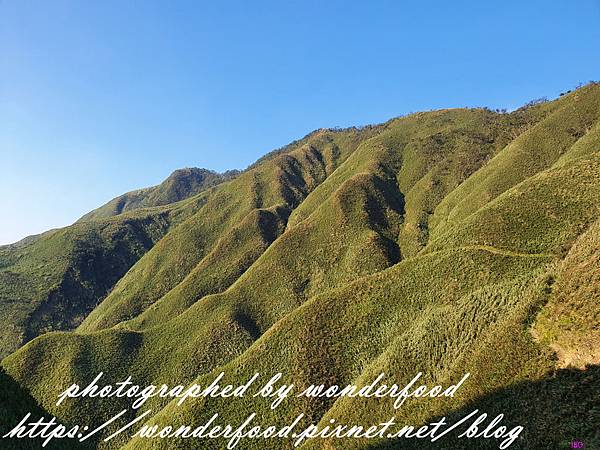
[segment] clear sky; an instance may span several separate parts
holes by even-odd
[[[446,107],[481,106],[511,109],[537,97],[553,97],[581,82],[600,78],[600,0],[556,1],[308,1],[126,1],[0,0],[0,244],[72,222],[84,213],[125,191],[156,184],[177,168],[195,166],[218,170],[245,167],[263,154],[317,128],[377,123],[408,112]]]

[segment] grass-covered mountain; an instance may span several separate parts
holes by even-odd
[[[85,385],[101,371],[114,383],[131,375],[139,385],[203,383],[224,370],[226,382],[239,382],[258,372],[267,378],[280,371],[299,388],[315,383],[360,384],[383,372],[399,383],[422,371],[427,384],[452,384],[469,371],[472,376],[456,398],[412,401],[395,412],[389,400],[289,400],[273,411],[260,399],[192,401],[180,405],[154,400],[151,423],[203,424],[217,411],[223,422],[239,423],[253,410],[264,424],[287,424],[302,411],[307,422],[379,423],[394,414],[399,422],[417,424],[475,409],[506,414],[505,420],[526,429],[512,448],[536,449],[567,448],[571,438],[585,441],[587,449],[600,445],[599,427],[600,263],[600,84],[591,84],[553,101],[534,104],[506,114],[480,109],[451,109],[413,114],[372,127],[317,131],[262,159],[235,178],[179,202],[104,218],[93,217],[25,244],[1,250],[3,296],[6,330],[24,330],[22,338],[5,337],[5,354],[47,329],[68,329],[82,322],[74,331],[44,333],[5,358],[2,364],[10,381],[28,392],[37,405],[67,423],[102,423],[128,405],[125,401],[66,402],[58,408],[53,404],[60,389],[74,381]],[[93,442],[99,448],[224,448],[223,441],[129,439],[125,434],[107,443]],[[308,441],[303,448],[415,448],[415,440],[401,441]],[[32,294],[49,289],[69,272],[78,290],[63,289],[57,301],[36,305]],[[462,441],[417,442],[424,448],[498,448],[495,440]],[[289,440],[247,440],[239,448],[290,448]],[[124,423],[115,422],[106,433]]]
[[[228,171],[222,174],[205,169],[197,168],[187,168],[174,171],[168,178],[158,185],[125,193],[111,200],[105,204],[83,216],[79,221],[87,221],[114,216],[137,209],[164,205],[177,202],[186,199],[211,187],[233,178],[240,173],[236,170]]]
[[[175,172],[157,187],[143,190],[146,194],[136,197],[141,202],[125,201],[116,212],[110,205],[119,203],[119,199],[127,199],[132,194],[126,194],[87,215],[88,219],[82,219],[71,226],[27,238],[15,244],[0,247],[0,316],[5,325],[0,331],[0,355],[4,356],[45,331],[74,329],[112,288],[131,266],[175,225],[196,211],[205,202],[205,195],[195,193],[204,191],[219,180],[223,181],[233,176],[233,172],[223,175],[200,169],[184,169]],[[166,206],[150,207],[161,204],[161,198]],[[206,183],[200,188],[202,179]]]

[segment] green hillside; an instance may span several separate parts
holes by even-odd
[[[131,266],[172,228],[202,206],[205,202],[204,193],[189,200],[162,207],[143,209],[115,217],[88,222],[78,222],[71,226],[26,239],[15,244],[0,247],[0,316],[5,326],[0,331],[0,355],[4,356],[15,350],[24,343],[47,331],[75,329]]]
[[[170,176],[159,185],[129,192],[119,196],[83,216],[79,221],[90,221],[110,217],[138,209],[165,205],[177,202],[193,196],[209,188],[236,177],[240,171],[234,170],[221,174],[206,169],[194,168],[187,168],[174,171]]]
[[[454,399],[411,399],[396,411],[390,399],[329,399],[289,398],[274,410],[264,398],[191,400],[181,405],[156,397],[137,413],[152,409],[150,424],[203,424],[217,412],[221,423],[239,424],[253,411],[262,424],[285,425],[303,412],[302,424],[336,422],[372,425],[396,416],[396,422],[421,425],[440,417],[460,418],[474,409],[505,416],[505,422],[525,428],[511,448],[534,449],[567,448],[572,439],[584,441],[587,448],[600,448],[600,411],[595,403],[600,392],[600,317],[598,309],[600,286],[600,84],[591,84],[553,101],[533,104],[505,114],[485,109],[451,109],[411,114],[370,128],[321,129],[259,160],[241,174],[179,202],[127,212],[108,218],[92,215],[78,224],[0,251],[0,298],[7,305],[3,347],[8,356],[1,362],[9,380],[28,392],[32,402],[67,423],[101,424],[128,406],[127,399],[71,400],[57,407],[56,395],[73,380],[83,386],[101,372],[113,382],[132,376],[137,385],[207,383],[224,371],[222,384],[243,382],[258,372],[263,382],[279,371],[300,390],[314,384],[366,384],[383,371],[393,382],[409,381],[419,370],[427,384],[451,385],[469,371],[472,376]],[[415,448],[498,449],[498,440],[460,440],[451,436],[434,444],[419,440],[307,440],[301,448],[354,449]],[[94,440],[93,448],[122,449],[225,448],[226,440],[131,439],[127,432],[110,441]],[[247,440],[235,448],[292,448],[292,440]],[[104,430],[107,435],[135,417],[130,412]],[[60,294],[48,295],[59,282]]]

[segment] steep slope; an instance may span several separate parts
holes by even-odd
[[[206,169],[196,168],[186,168],[174,171],[167,179],[157,186],[132,191],[119,196],[83,216],[79,221],[88,221],[110,217],[137,209],[165,205],[183,200],[193,196],[209,188],[234,178],[239,175],[239,171],[233,170],[220,174]]]
[[[53,330],[66,330],[76,328],[81,322],[131,266],[165,234],[189,214],[201,207],[204,202],[200,194],[197,198],[191,199],[184,204],[175,204],[171,206],[133,212],[114,218],[76,224],[62,229],[52,231],[0,249],[0,313],[4,326],[0,332],[0,355],[7,355],[26,342],[42,333]]]
[[[4,433],[12,429],[18,423],[29,413],[32,420],[37,420],[43,417],[48,421],[52,416],[41,408],[33,397],[0,368],[0,430]],[[40,438],[30,439],[12,440],[4,439],[2,443],[2,448],[8,450],[36,450],[42,447],[44,440]],[[50,450],[57,449],[83,449],[84,447],[73,441],[59,442],[51,441],[43,447]]]
[[[478,145],[480,134],[493,143],[493,135],[499,134],[502,118],[482,110],[467,111],[450,111],[419,119],[412,117],[388,125],[384,131],[361,144],[345,163],[321,184],[316,187],[292,213],[285,238],[274,248],[288,247],[272,260],[289,260],[292,253],[297,258],[292,267],[289,262],[283,267],[278,267],[275,273],[285,273],[286,297],[301,299],[350,280],[360,275],[384,268],[400,259],[402,255],[397,235],[408,226],[402,224],[406,216],[404,195],[401,191],[394,173],[401,165],[404,141],[408,142],[411,157],[426,166],[425,161],[432,160],[429,166],[440,172],[450,166],[457,169],[446,176],[449,185],[457,184],[470,170],[474,171],[486,158],[472,158],[473,154],[494,151],[494,144],[482,148]],[[180,311],[202,296],[197,295],[204,292],[194,280],[204,277],[211,272],[206,261],[195,268],[191,275],[152,307],[147,309],[140,317],[126,325],[138,327],[139,321],[152,324],[176,310]],[[360,221],[363,212],[369,215],[370,231],[364,237],[364,244],[359,244],[360,231],[353,222]],[[312,218],[303,221],[299,218],[316,199],[322,203]],[[321,193],[334,182],[338,188],[333,195],[326,197]],[[222,262],[212,258],[210,264],[214,272],[221,271]],[[491,124],[489,135],[476,131],[482,123]],[[348,241],[357,249],[340,259]],[[433,135],[447,146],[429,147]],[[427,172],[427,166],[412,176],[416,179]],[[462,157],[451,163],[453,156],[460,152]],[[336,282],[332,283],[328,272],[335,274]],[[469,166],[458,169],[465,160],[469,161]],[[380,262],[374,263],[377,255],[385,256]],[[188,294],[181,295],[183,291],[196,293],[195,297]],[[339,272],[347,270],[347,275],[340,277]],[[267,291],[264,295],[280,298]],[[353,176],[343,176],[351,171]]]
[[[558,415],[556,409],[562,393],[582,382],[593,383],[597,369],[589,369],[589,375],[567,375],[560,373],[552,380],[555,362],[550,346],[537,344],[528,329],[537,311],[549,298],[555,269],[553,254],[527,253],[531,232],[544,238],[545,248],[553,249],[572,241],[586,226],[591,215],[598,217],[600,154],[598,150],[559,169],[550,169],[506,192],[503,201],[493,202],[485,208],[486,214],[477,213],[468,219],[479,225],[473,231],[484,230],[491,217],[506,217],[504,203],[511,204],[524,237],[521,241],[507,220],[496,225],[485,246],[461,241],[460,234],[437,251],[404,261],[392,268],[357,281],[346,288],[315,297],[276,323],[248,350],[230,363],[199,379],[202,384],[222,370],[242,381],[254,373],[293,373],[284,380],[304,387],[316,382],[366,384],[383,371],[397,379],[411,379],[417,366],[429,376],[428,381],[448,384],[459,379],[464,372],[471,372],[473,377],[460,400],[415,402],[395,412],[389,401],[324,400],[305,402],[293,399],[273,412],[266,404],[250,399],[245,403],[213,400],[196,402],[183,407],[171,404],[154,418],[154,423],[170,423],[175,414],[182,423],[202,423],[218,411],[222,420],[237,423],[245,419],[245,411],[255,411],[267,423],[289,423],[300,411],[325,426],[331,418],[342,423],[380,423],[394,414],[399,422],[420,424],[450,409],[477,405],[509,414],[509,420],[525,426],[526,431],[517,445],[521,448],[555,448],[565,445],[572,433],[591,445],[597,441],[596,429],[585,420],[577,427],[577,409],[593,411],[593,399],[578,395],[577,401],[565,402]],[[539,210],[554,210],[554,220],[532,220],[530,198],[546,202],[538,206]],[[474,444],[450,440],[446,448],[496,448],[496,442]],[[166,448],[164,442],[135,439],[126,448]],[[481,398],[507,386],[516,386],[492,397],[506,409],[492,408],[490,399]],[[506,236],[514,236],[523,249],[504,250]],[[564,190],[579,195],[579,202],[565,202]],[[389,448],[413,448],[414,442],[393,442]],[[588,256],[587,281],[598,268]],[[368,443],[344,441],[342,448],[360,448]],[[584,329],[597,328],[593,316],[586,317]],[[578,334],[578,348],[589,348],[590,341],[580,342],[587,334]],[[194,448],[194,441],[175,441],[180,448]],[[207,441],[206,448],[218,448],[225,443]],[[521,414],[529,410],[533,398],[536,402],[535,414]],[[593,228],[580,239],[588,242]],[[266,444],[249,442],[247,449]],[[578,297],[589,308],[594,302]],[[582,191],[578,186],[592,186],[596,189]],[[315,442],[307,447],[321,448],[322,443]],[[575,245],[572,251],[578,255],[582,247]],[[569,256],[561,265],[573,265]],[[520,387],[527,383],[545,388]],[[517,398],[519,407],[512,410]]]
[[[513,136],[525,130],[540,117],[536,111],[517,112],[511,115],[500,115],[484,109],[465,110],[458,109],[415,114],[388,122],[383,132],[360,147],[347,162],[320,186],[291,214],[289,228],[308,217],[349,178],[362,171],[389,178],[393,176],[405,203],[405,219],[398,238],[403,256],[413,256],[427,243],[429,235],[429,217],[439,202],[450,192],[481,167],[507,144]]]
[[[365,384],[384,371],[392,382],[408,381],[420,370],[426,383],[452,384],[469,371],[472,376],[454,400],[412,400],[396,411],[388,399],[289,399],[273,411],[267,401],[246,396],[242,401],[194,400],[179,406],[156,397],[146,405],[153,410],[152,424],[201,424],[218,411],[222,423],[240,423],[253,410],[264,424],[288,424],[300,411],[306,415],[302,423],[380,423],[394,414],[398,422],[418,425],[443,415],[459,415],[476,407],[506,413],[506,422],[526,427],[514,448],[561,448],[574,436],[592,446],[598,441],[593,417],[583,421],[577,407],[594,414],[593,395],[564,398],[573,388],[593,394],[597,379],[596,354],[597,340],[593,298],[597,282],[596,236],[600,217],[600,152],[596,135],[600,121],[600,85],[590,85],[556,101],[500,115],[486,110],[448,110],[410,115],[374,128],[337,131],[322,130],[263,160],[235,179],[205,192],[205,205],[189,213],[134,265],[75,332],[50,332],[30,342],[2,362],[8,374],[31,393],[41,406],[70,424],[84,416],[91,424],[101,423],[127,406],[127,399],[90,402],[71,401],[57,408],[53,402],[59,390],[75,380],[84,385],[101,371],[113,382],[132,376],[138,384],[204,384],[224,370],[225,382],[239,383],[258,371],[264,379],[279,371],[300,389],[314,383]],[[131,439],[125,434],[108,443],[96,442],[98,448],[224,448],[224,441]],[[304,443],[307,448],[414,448],[414,442],[315,441]],[[497,441],[463,441],[450,438],[443,443],[448,448],[497,448]],[[291,448],[290,440],[246,440],[239,448]],[[577,356],[578,371],[556,371],[567,362],[560,353]],[[105,431],[111,432],[136,415],[132,411]]]
[[[544,118],[517,137],[501,152],[472,177],[444,198],[436,209],[432,223],[436,237],[477,210],[516,184],[537,173],[550,167],[570,149],[575,143],[589,132],[597,122],[600,115],[600,99],[597,94],[598,85],[590,85],[558,100],[533,107],[537,114],[542,114]]]
[[[69,227],[29,238],[11,246],[0,247],[0,302],[4,305],[2,317],[6,325],[0,334],[1,341],[0,355],[5,356],[37,335],[50,330],[67,330],[76,327],[113,287],[135,262],[168,232],[200,210],[215,189],[206,187],[214,182],[235,178],[235,171],[218,176],[201,169],[184,169],[176,172],[144,198],[158,201],[173,201],[182,192],[189,194],[190,187],[203,181],[202,192],[186,200],[158,207],[142,208],[140,204],[131,206],[139,209],[120,213],[117,217],[98,218],[81,221]],[[224,272],[219,272],[216,290],[222,290],[246,269],[262,251],[255,241],[248,241],[245,252],[240,252],[239,266],[221,263],[230,277],[220,281]],[[259,221],[263,230],[255,229],[266,246],[273,240],[276,233],[263,217]],[[221,246],[234,247],[227,237],[215,236]],[[281,152],[282,157],[287,152],[305,144],[302,139]],[[338,158],[335,145],[327,151],[332,151],[330,163]],[[219,258],[218,246],[212,254],[212,259]],[[276,208],[279,214],[286,215],[285,211]],[[353,130],[348,135],[354,135],[358,130]],[[212,204],[218,204],[218,198]]]
[[[263,248],[282,231],[291,210],[295,207],[343,161],[348,157],[361,142],[369,137],[374,131],[369,130],[359,133],[353,130],[341,132],[324,131],[308,137],[305,142],[288,152],[280,154],[247,171],[231,182],[218,188],[208,198],[206,206],[199,211],[166,237],[134,267],[127,277],[123,278],[107,298],[81,325],[80,331],[88,332],[113,326],[122,321],[132,319],[167,294],[180,283],[185,283],[178,289],[186,289],[187,283],[194,283],[196,295],[181,300],[186,306],[198,299],[197,295],[215,293],[231,284],[234,280],[227,272],[218,268],[230,263],[224,256],[217,253],[229,233],[252,235],[263,234]],[[261,254],[253,247],[246,246],[247,252],[232,257],[242,263],[233,270],[235,275],[242,273]],[[282,224],[271,226],[272,232],[257,228],[266,224],[254,218],[259,211],[271,217],[270,221]],[[207,266],[209,260],[218,258],[216,280],[200,269]]]
[[[589,364],[600,365],[600,221],[596,221],[588,230],[577,239],[565,258],[558,267],[555,275],[555,281],[550,298],[540,314],[534,330],[541,342],[553,347],[557,354],[561,365],[566,366],[584,367]]]
[[[414,376],[416,367],[425,372],[427,383],[446,383],[459,380],[455,374],[461,370],[474,372],[501,385],[515,380],[519,374],[510,371],[494,381],[494,367],[490,369],[481,364],[464,366],[459,359],[482,347],[489,358],[491,349],[485,347],[486,337],[508,311],[515,307],[528,275],[545,262],[534,258],[505,257],[478,250],[458,250],[404,261],[388,270],[357,281],[346,288],[314,298],[279,321],[241,356],[196,381],[204,384],[222,370],[229,375],[223,382],[227,383],[235,379],[243,380],[257,372],[265,374],[261,381],[265,382],[269,374],[283,372],[286,376],[282,383],[294,383],[300,391],[314,383],[338,384],[343,386],[350,383],[368,384],[382,371],[389,375],[388,381],[407,381]],[[179,423],[203,423],[217,411],[223,422],[242,422],[249,411],[257,412],[263,423],[289,424],[300,412],[306,415],[302,425],[321,420],[324,425],[331,417],[342,423],[376,424],[396,414],[398,421],[418,424],[430,413],[441,407],[434,401],[407,405],[400,411],[395,411],[388,402],[359,400],[348,402],[323,399],[289,399],[275,410],[271,410],[268,401],[249,399],[232,402],[215,400],[191,402],[178,407],[171,403],[151,423],[169,423],[175,415]],[[126,448],[167,448],[170,444],[181,448],[194,448],[194,441],[175,441],[169,444],[158,441],[135,440]],[[271,442],[248,443],[244,448],[290,448],[291,443]],[[535,350],[517,348],[515,355],[526,360],[536,355]],[[223,448],[223,441],[202,443],[207,448]],[[446,282],[439,274],[454,280],[454,289],[445,289]],[[544,366],[534,366],[541,373],[552,365],[549,360]],[[483,265],[490,270],[486,275],[478,274],[478,268]],[[350,443],[343,441],[339,448],[352,448]],[[499,366],[514,362],[496,359]],[[484,389],[494,388],[488,384]]]
[[[86,319],[79,331],[91,331],[129,320],[128,327],[141,328],[164,320],[166,314],[179,313],[204,295],[219,292],[230,285],[260,253],[268,242],[253,248],[257,251],[232,256],[233,260],[247,262],[239,266],[218,258],[223,242],[231,242],[230,231],[255,206],[277,207],[284,216],[277,219],[285,225],[288,213],[292,212],[287,230],[298,236],[312,221],[295,230],[313,204],[318,200],[325,231],[295,245],[310,252],[319,240],[339,242],[345,236],[356,236],[352,223],[363,208],[372,215],[385,208],[374,198],[378,195],[388,197],[385,201],[395,213],[395,217],[369,218],[371,222],[383,221],[388,230],[379,237],[365,237],[367,244],[355,247],[365,249],[346,262],[344,267],[358,267],[338,282],[347,282],[361,273],[362,260],[383,252],[387,254],[385,264],[373,266],[379,270],[399,260],[403,252],[414,253],[424,245],[423,237],[411,233],[425,208],[424,203],[432,203],[474,171],[504,144],[508,132],[522,126],[522,121],[481,110],[453,110],[413,116],[391,122],[379,134],[369,130],[368,139],[350,140],[352,151],[348,151],[347,144],[331,144],[329,136],[317,133],[310,138],[312,143],[266,161],[215,192],[204,209],[156,247],[119,284],[105,302]],[[300,258],[286,281],[288,298],[306,298],[317,274],[305,275],[306,261],[316,258],[309,252],[310,258]],[[322,272],[340,267],[340,261],[334,258],[345,247],[328,243],[327,259],[317,258],[315,266]],[[443,173],[434,184],[421,183],[420,195],[410,191],[419,181],[433,178],[432,173]],[[339,143],[353,135],[347,132],[332,134]],[[374,238],[381,249],[372,253],[369,240]],[[181,244],[188,246],[186,250],[165,250]],[[314,292],[334,286],[323,282]],[[277,180],[263,187],[260,179]],[[336,157],[344,161],[334,172]],[[273,191],[278,194],[266,204],[263,196],[273,197]],[[405,204],[404,191],[410,194],[410,203]],[[336,195],[323,195],[333,188]],[[331,236],[331,226],[340,233]],[[404,156],[411,164],[402,164]],[[380,194],[367,193],[373,189]],[[158,263],[158,257],[167,259]],[[375,207],[371,212],[369,202]],[[246,247],[238,245],[238,251]]]
[[[492,245],[505,251],[532,253],[560,253],[569,248],[576,238],[580,234],[594,221],[599,212],[600,185],[598,181],[598,170],[600,166],[600,156],[597,152],[588,157],[569,162],[563,166],[549,169],[529,178],[515,186],[496,198],[447,232],[433,239],[425,251],[431,251],[441,248],[460,246],[485,246]]]

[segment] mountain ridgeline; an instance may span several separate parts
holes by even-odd
[[[0,318],[9,325],[0,332],[0,355],[4,356],[38,335],[48,331],[74,329],[107,294],[128,269],[175,225],[196,211],[203,203],[207,190],[238,175],[238,170],[220,174],[203,169],[189,168],[175,171],[160,185],[122,195],[84,216],[72,226],[27,238],[15,244],[0,247]]]
[[[200,169],[177,171],[159,186],[124,194],[67,227],[0,249],[0,301],[4,326],[0,338],[4,384],[16,387],[12,395],[69,424],[99,425],[129,406],[125,398],[55,403],[59,392],[74,381],[83,386],[101,372],[114,383],[132,375],[137,385],[206,383],[224,371],[223,384],[244,382],[258,371],[262,381],[281,371],[286,382],[302,388],[315,384],[362,384],[384,372],[391,382],[409,382],[419,370],[427,384],[451,385],[468,372],[472,375],[455,398],[410,400],[396,411],[390,399],[290,398],[274,410],[257,398],[194,400],[180,405],[158,397],[148,402],[153,414],[143,420],[155,424],[203,424],[217,412],[222,423],[240,423],[253,411],[263,424],[285,425],[304,412],[304,423],[376,424],[395,416],[397,422],[417,425],[441,416],[458,417],[477,408],[490,414],[504,412],[506,421],[525,428],[511,448],[536,449],[567,448],[572,438],[600,446],[598,407],[593,406],[600,389],[600,84],[592,83],[554,101],[535,103],[505,114],[485,109],[451,109],[416,113],[364,128],[322,129],[264,157],[244,171],[220,175]],[[102,449],[199,448],[195,439],[144,439],[124,433],[109,441],[85,442],[88,447]],[[375,449],[414,448],[414,440],[307,440],[301,448]],[[450,436],[437,442],[418,441],[422,448],[498,448],[495,440],[461,441]],[[242,440],[238,448],[292,448],[291,440]],[[105,429],[108,435],[142,412],[131,410]],[[225,440],[202,440],[201,448],[225,448]]]
[[[126,193],[111,200],[102,206],[84,215],[79,221],[89,221],[118,215],[128,211],[139,209],[165,205],[186,199],[216,185],[234,178],[240,173],[236,170],[228,171],[222,174],[205,169],[195,168],[187,168],[174,171],[168,178],[159,185]]]

